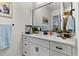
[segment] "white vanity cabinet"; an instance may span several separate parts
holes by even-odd
[[[26,56],[49,56],[49,41],[35,38],[26,36],[24,34],[23,39],[23,55]]]
[[[38,38],[37,36],[35,37],[36,36],[32,37],[34,36],[23,35],[23,39],[22,37],[23,41],[23,55],[26,56],[75,56],[77,51],[75,46],[67,44],[66,42],[65,45],[62,41],[62,43],[58,41],[57,42],[53,40],[52,41],[49,39],[44,38],[46,39],[43,38]],[[56,40],[56,39],[55,38],[55,40]]]

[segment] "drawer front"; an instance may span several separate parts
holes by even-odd
[[[25,35],[23,35],[23,40],[28,40],[29,42],[29,37]]]
[[[30,47],[30,46],[29,42],[24,40],[23,43],[23,47],[25,47],[27,49],[31,48]]]
[[[26,35],[25,35],[23,35],[23,39],[25,39],[26,41],[27,37]]]
[[[49,41],[42,39],[34,38],[30,38],[30,42],[32,42],[39,45],[44,47],[49,48]]]
[[[68,46],[63,44],[52,42],[51,41],[50,48],[51,49],[52,49],[59,52],[63,53],[67,55],[71,55],[71,46]]]
[[[63,54],[52,50],[50,50],[50,56],[67,56]]]
[[[24,35],[23,38],[23,47],[27,48],[28,50],[29,48],[29,44],[30,46],[29,41],[29,37],[28,37]]]
[[[30,55],[29,50],[28,50],[25,48],[23,48],[23,55],[25,56],[29,56]]]

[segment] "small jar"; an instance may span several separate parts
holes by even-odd
[[[48,35],[52,35],[52,31],[48,31]]]

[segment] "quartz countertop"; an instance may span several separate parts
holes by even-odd
[[[40,38],[40,39],[52,41],[62,43],[68,45],[70,45],[74,47],[76,46],[76,38],[74,37],[64,39],[60,37],[57,37],[57,33],[53,33],[52,35],[48,35],[40,34],[22,34],[24,35],[36,38]]]

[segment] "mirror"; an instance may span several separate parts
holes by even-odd
[[[61,17],[59,16],[61,16],[60,9],[60,3],[58,2],[52,2],[46,3],[44,2],[40,4],[36,3],[33,4],[34,7],[32,7],[36,9],[33,9],[33,24],[34,26],[37,25],[41,27],[42,27],[43,32],[45,30],[46,31],[51,30],[52,31],[56,31],[60,30],[60,23],[61,25],[60,21]],[[43,5],[43,6],[42,7],[42,5]]]
[[[34,15],[32,16],[32,23],[34,26],[40,26],[42,28],[42,31],[48,31],[50,30],[54,32],[58,32],[58,31],[67,32],[68,30],[67,27],[71,24],[68,24],[68,17],[73,15],[72,12],[73,12],[73,9],[72,9],[72,3],[71,2],[48,2],[48,3],[47,2],[37,3],[37,2],[35,2],[33,3],[33,10],[32,10],[32,14]],[[73,28],[73,26],[75,27],[75,24],[74,23],[75,23],[75,20],[74,20],[74,23],[72,25],[73,25],[71,28]],[[63,3],[62,7],[61,7],[61,3]],[[72,32],[71,30],[72,30],[72,29],[69,29],[69,31],[71,31]],[[73,29],[73,32],[75,31],[75,29]],[[75,19],[73,17],[70,18]],[[62,24],[62,21],[63,21],[63,24]],[[60,29],[63,28],[63,30]],[[60,26],[63,25],[63,26]]]

